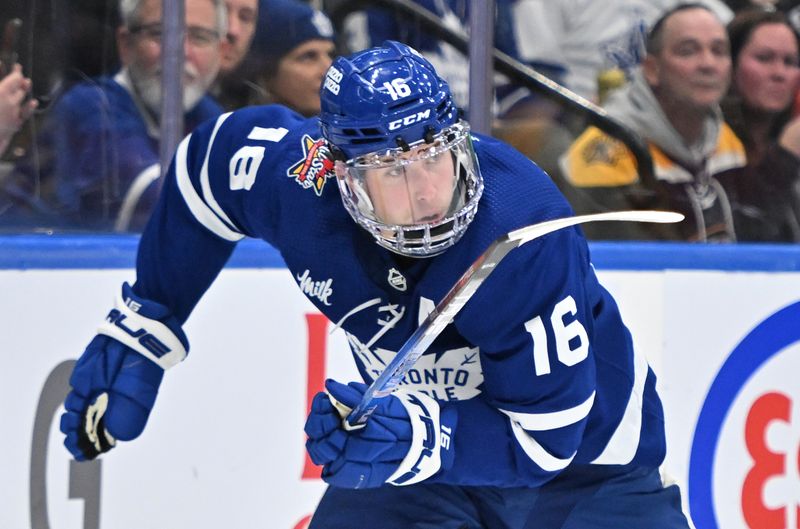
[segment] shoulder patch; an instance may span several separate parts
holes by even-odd
[[[589,139],[582,147],[580,153],[583,163],[587,165],[598,164],[617,165],[621,158],[621,152],[618,146],[619,142],[606,136],[599,135]]]
[[[594,127],[589,127],[569,148],[561,163],[566,179],[575,187],[611,187],[629,185],[635,183],[638,179],[635,162],[631,153],[623,143],[616,139],[611,137]]]
[[[304,157],[287,170],[287,176],[292,178],[305,189],[313,188],[317,196],[321,196],[326,180],[334,176],[334,164],[324,138],[315,140],[310,136],[306,134],[301,141]]]

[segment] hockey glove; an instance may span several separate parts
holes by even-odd
[[[61,416],[60,429],[66,435],[64,444],[78,461],[90,460],[114,447],[117,440],[133,440],[143,431],[156,397],[165,370],[184,359],[188,350],[188,342],[178,322],[163,305],[137,297],[126,282],[114,308],[110,311],[104,323],[77,362],[70,378],[71,390],[65,401],[66,412]]]
[[[313,462],[323,466],[322,479],[331,485],[344,488],[364,488],[379,487],[387,483],[395,485],[408,485],[422,481],[451,466],[453,457],[452,440],[456,424],[455,410],[440,410],[438,402],[422,393],[397,389],[392,395],[376,400],[377,406],[364,427],[345,431],[342,417],[359,403],[366,388],[365,384],[352,382],[347,386],[329,379],[326,383],[327,393],[319,393],[315,397],[304,429],[308,437],[306,448]]]

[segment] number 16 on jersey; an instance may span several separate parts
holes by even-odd
[[[374,408],[373,400],[389,394],[397,387],[407,372],[473,295],[477,289],[510,251],[530,241],[561,229],[590,222],[611,221],[674,223],[684,219],[681,213],[662,211],[620,211],[562,218],[543,222],[515,230],[495,240],[461,277],[401,348],[391,362],[365,392],[360,403],[352,410],[345,420],[345,427],[353,429],[363,426]],[[555,306],[549,319],[555,337],[557,359],[567,365],[573,365],[584,359],[588,353],[588,338],[582,325],[577,319],[565,325],[563,316],[576,313],[575,300],[568,296]],[[534,357],[537,375],[548,373],[550,369],[546,331],[542,317],[538,316],[526,323],[526,328],[533,338],[534,346]],[[580,343],[573,349],[571,343],[577,337]]]

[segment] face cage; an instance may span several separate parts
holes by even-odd
[[[383,223],[373,215],[368,217],[358,204],[369,201],[361,186],[350,184],[352,168],[380,167],[387,165],[375,161],[390,158],[402,159],[404,150],[400,149],[367,155],[348,161],[348,177],[337,179],[344,206],[355,221],[375,238],[378,245],[401,255],[413,257],[430,257],[440,254],[453,245],[460,239],[475,216],[484,185],[479,166],[472,144],[468,124],[462,121],[442,131],[433,138],[433,144],[441,142],[422,157],[449,152],[453,157],[456,184],[453,192],[461,195],[452,197],[459,202],[459,208],[436,222],[405,225]],[[410,145],[411,150],[427,142],[421,140]],[[403,163],[410,163],[421,160],[417,158]]]

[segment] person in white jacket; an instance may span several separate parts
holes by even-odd
[[[601,2],[590,0],[517,0],[513,7],[515,26],[515,39],[520,57],[527,62],[550,63],[559,65],[567,69],[563,81],[567,88],[594,102],[598,101],[598,76],[605,71],[619,70],[628,75],[641,61],[644,55],[644,41],[649,25],[667,10],[680,3],[676,0],[608,0]],[[732,12],[719,0],[704,0],[724,24],[732,17]]]

